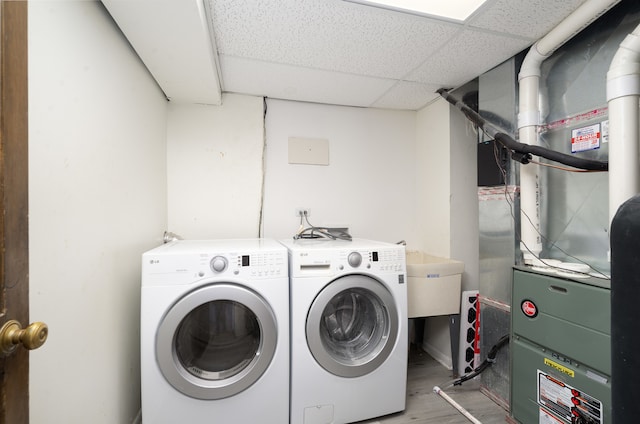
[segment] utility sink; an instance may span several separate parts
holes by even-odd
[[[406,264],[408,280],[408,317],[410,318],[457,314],[460,312],[461,276],[464,271],[464,262],[431,255],[418,251],[406,251]]]

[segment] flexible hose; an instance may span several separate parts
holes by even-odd
[[[490,350],[488,354],[486,359],[476,368],[472,372],[461,377],[453,382],[453,386],[459,386],[464,382],[472,379],[481,373],[488,367],[495,362],[495,359],[499,350],[509,341],[509,335],[507,334],[500,338],[496,343]]]
[[[442,97],[457,108],[472,122],[481,128],[485,133],[491,137],[497,142],[513,152],[513,157],[521,163],[525,164],[529,163],[530,155],[534,155],[542,157],[555,162],[581,169],[592,171],[608,171],[608,162],[580,158],[559,152],[539,146],[534,146],[517,142],[510,135],[501,132],[472,109],[442,88],[436,91]]]
[[[505,147],[517,153],[527,154],[531,154],[545,158],[555,162],[581,169],[595,171],[608,171],[608,162],[580,158],[552,150],[539,146],[534,146],[517,142],[507,134],[499,133],[494,136],[495,140]]]

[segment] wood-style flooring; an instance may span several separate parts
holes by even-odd
[[[440,396],[433,392],[433,387],[438,386],[483,424],[503,424],[508,422],[507,417],[508,413],[480,391],[479,378],[465,382],[460,386],[444,388],[453,378],[452,373],[417,346],[412,345],[409,356],[407,399],[406,411],[360,422],[357,424],[467,424],[471,422]]]

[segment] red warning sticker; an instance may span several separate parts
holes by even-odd
[[[572,153],[590,150],[598,149],[600,146],[601,134],[600,123],[584,127],[571,130],[571,149]]]
[[[537,370],[538,383],[537,386],[537,402],[540,407],[540,424],[555,423],[554,418],[561,418],[561,422],[570,423],[579,422],[597,424],[603,424],[603,420],[604,410],[602,402],[586,393],[576,388],[562,382],[558,378],[553,378],[541,370]]]

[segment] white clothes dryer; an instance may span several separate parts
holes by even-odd
[[[142,416],[145,424],[206,423],[286,423],[289,419],[289,285],[287,265],[287,250],[275,240],[213,240],[209,241],[177,240],[144,253],[142,257],[141,317],[141,362]]]
[[[406,403],[408,332],[405,247],[400,245],[357,239],[352,241],[317,239],[282,240],[289,251],[291,310],[291,424],[315,424],[348,423],[376,417],[404,410]]]

